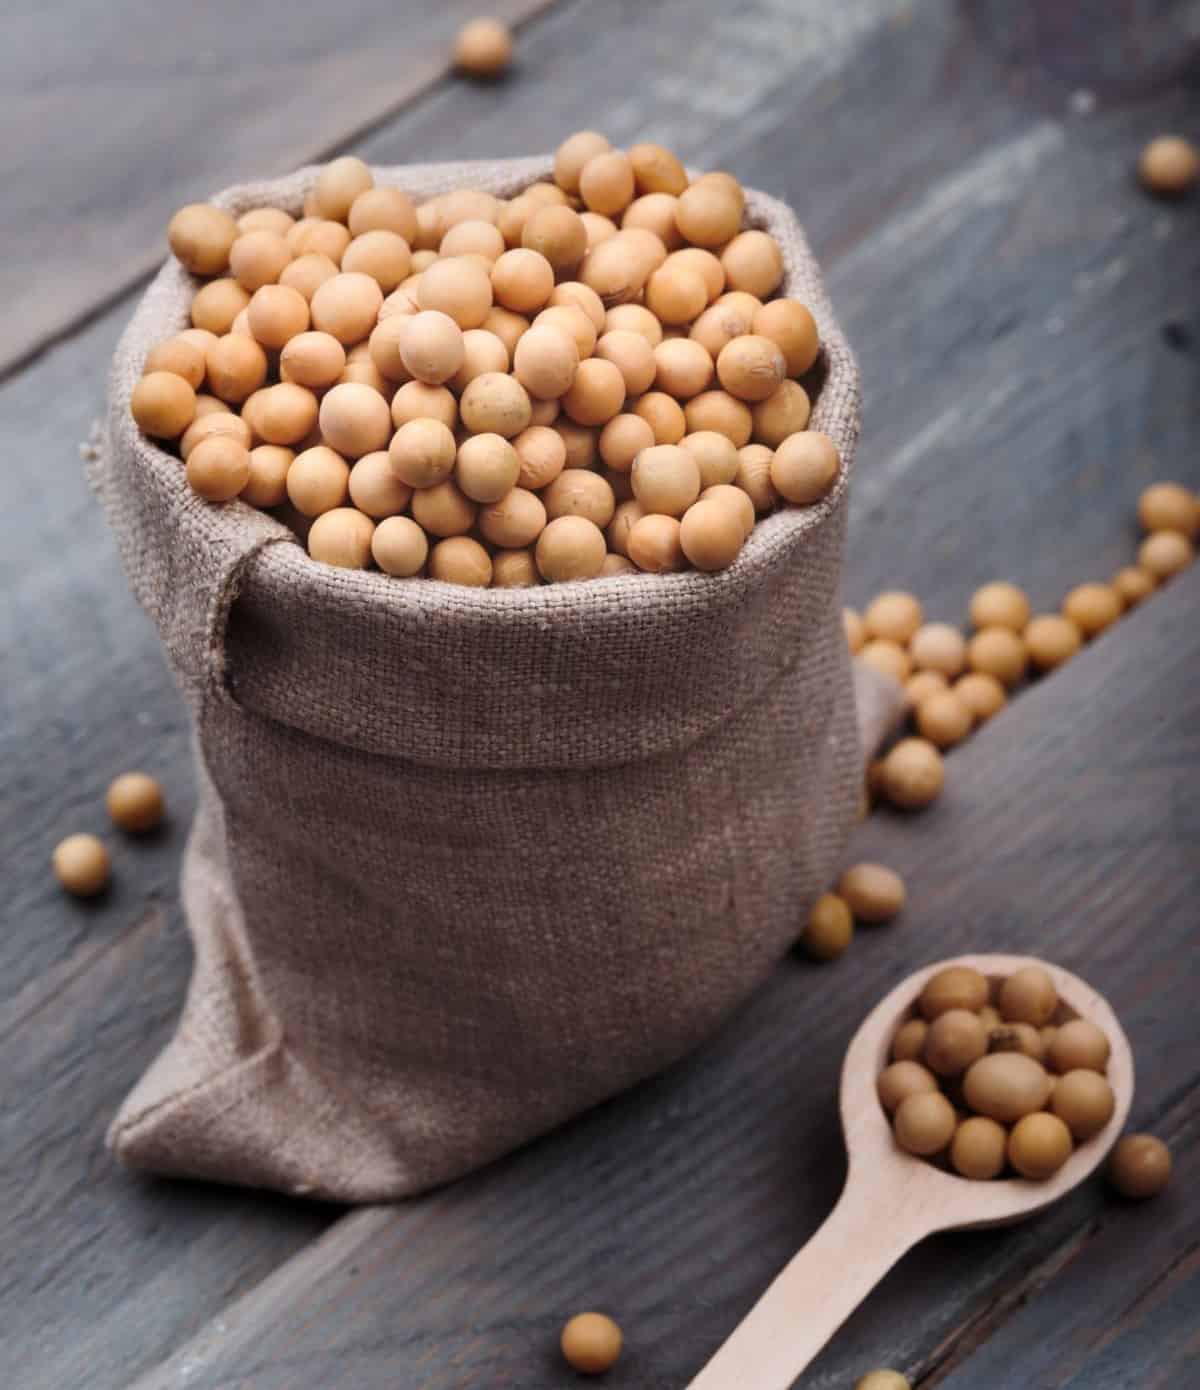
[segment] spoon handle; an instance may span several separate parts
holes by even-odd
[[[904,1195],[883,1185],[873,1188],[863,1181],[848,1181],[833,1212],[803,1248],[790,1261],[719,1350],[689,1386],[687,1390],[787,1390],[836,1331],[894,1264],[931,1229],[926,1216],[897,1199]]]

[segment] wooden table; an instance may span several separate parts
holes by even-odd
[[[905,971],[960,950],[1027,950],[1055,958],[1108,994],[1136,1047],[1140,1079],[1133,1120],[1173,1144],[1177,1174],[1168,1196],[1137,1208],[1092,1185],[1025,1227],[944,1237],[913,1253],[832,1342],[803,1384],[846,1387],[872,1365],[896,1365],[921,1385],[993,1390],[1198,1384],[1200,1116],[1196,1008],[1200,870],[1200,569],[1178,580],[952,754],[946,797],[921,818],[870,817],[852,851],[891,862],[908,878],[911,905],[895,928],[866,932],[834,967],[793,959],[689,1062],[472,1178],[416,1202],[351,1212],[216,1187],[140,1180],[116,1168],[101,1141],[116,1104],[171,1032],[190,964],[174,888],[193,797],[185,721],[150,629],[129,596],[76,454],[102,404],[106,364],[174,206],[236,179],[348,147],[378,162],[530,152],[588,124],[621,143],[648,137],[790,200],[806,224],[863,367],[867,404],[845,585],[849,602],[896,584],[918,592],[932,616],[962,622],[968,593],[988,577],[1013,577],[1050,609],[1076,581],[1106,577],[1135,553],[1135,497],[1155,477],[1200,484],[1200,202],[1154,203],[1130,178],[1141,142],[1164,129],[1198,135],[1195,5],[1182,0],[923,0],[626,0],[495,5],[522,26],[517,69],[499,86],[470,86],[443,75],[447,40],[473,6],[454,0],[432,7],[357,0],[301,9],[282,0],[183,7],[122,0],[106,7],[20,5],[6,18],[3,243],[0,679],[5,899],[0,966],[0,1384],[28,1390],[381,1390],[385,1387],[556,1387],[575,1383],[554,1349],[565,1316],[597,1305],[624,1323],[629,1351],[608,1385],[682,1387],[832,1205],[844,1172],[834,1101],[839,1056],[861,1015]],[[112,775],[135,765],[161,774],[171,802],[170,826],[149,845],[117,845],[115,888],[93,907],[64,899],[48,874],[49,848],[67,831],[104,828],[102,793]]]

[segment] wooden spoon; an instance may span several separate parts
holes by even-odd
[[[1090,1176],[1108,1153],[1126,1123],[1134,1090],[1133,1055],[1119,1022],[1105,1000],[1075,976],[1058,967],[1027,957],[983,954],[939,962],[909,976],[870,1013],[849,1045],[841,1075],[840,1105],[849,1169],[842,1195],[829,1218],[786,1267],[691,1385],[688,1390],[787,1390],[834,1333],[894,1264],[917,1243],[934,1232],[1008,1224],[1040,1212]],[[1115,1094],[1115,1112],[1102,1132],[1078,1146],[1063,1167],[1048,1181],[1006,1180],[972,1182],[899,1149],[876,1093],[876,1079],[888,1061],[891,1041],[900,1023],[910,1014],[929,976],[950,965],[970,966],[996,981],[1028,965],[1039,965],[1050,973],[1061,1001],[1056,1023],[1080,1015],[1102,1028],[1112,1046],[1107,1076]]]

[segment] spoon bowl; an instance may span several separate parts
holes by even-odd
[[[930,1233],[941,1230],[979,1228],[1018,1221],[1041,1211],[1088,1178],[1103,1161],[1124,1128],[1135,1091],[1133,1056],[1128,1040],[1108,1002],[1075,975],[1053,964],[1027,957],[1004,955],[969,955],[938,962],[907,977],[866,1017],[848,1048],[841,1076],[840,1109],[851,1174],[858,1168],[870,1168],[872,1181],[893,1183],[904,1188],[907,1200],[929,1203]],[[1111,1050],[1106,1075],[1115,1098],[1114,1114],[1101,1132],[1078,1145],[1059,1171],[1043,1182],[1016,1178],[982,1181],[966,1179],[900,1149],[876,1093],[876,1078],[888,1063],[891,1042],[900,1024],[913,1015],[918,997],[931,976],[950,966],[971,967],[995,982],[1031,965],[1048,972],[1059,996],[1059,1009],[1052,1022],[1058,1024],[1079,1016],[1095,1023],[1107,1035]]]
[[[1127,1038],[1108,1002],[1074,974],[1045,961],[1012,955],[967,955],[934,963],[905,978],[868,1015],[849,1044],[842,1071],[839,1103],[848,1159],[847,1181],[832,1215],[784,1269],[688,1390],[787,1390],[842,1323],[890,1269],[910,1249],[926,1236],[942,1231],[1006,1225],[1041,1212],[1087,1179],[1105,1159],[1126,1123],[1134,1093],[1133,1057]],[[1059,996],[1056,1024],[1078,1016],[1096,1023],[1108,1037],[1111,1050],[1106,1075],[1115,1096],[1114,1112],[1103,1131],[1078,1145],[1059,1171],[1043,1182],[1017,1178],[984,1181],[967,1179],[900,1149],[876,1092],[877,1078],[888,1062],[891,1044],[898,1027],[910,1016],[929,977],[950,966],[971,966],[995,982],[1031,965],[1048,972]]]

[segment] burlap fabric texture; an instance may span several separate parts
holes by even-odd
[[[402,1197],[469,1171],[673,1062],[711,1033],[797,939],[810,905],[837,870],[861,794],[863,759],[897,709],[898,688],[866,671],[852,678],[837,600],[850,473],[859,422],[858,375],[796,217],[776,199],[750,192],[745,221],[776,236],[786,259],[786,290],[812,307],[823,341],[813,425],[837,441],[846,474],[820,507],[782,510],[760,522],[733,568],[718,574],[645,575],[523,590],[477,590],[316,565],[279,520],[240,503],[212,507],[189,492],[179,460],[139,435],[128,408],[147,348],[186,325],[194,281],[171,259],[150,286],[119,345],[112,370],[107,422],[94,472],[133,589],[158,630],[195,722],[199,806],[183,864],[182,896],[196,957],[179,1031],[124,1103],[109,1132],[115,1155],[133,1167],[356,1202]],[[508,196],[549,171],[548,157],[527,160],[378,169],[377,178],[421,197],[468,185]],[[282,180],[234,187],[215,200],[235,213],[266,203],[297,212],[315,169]]]

